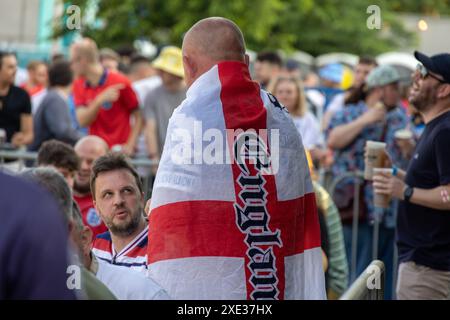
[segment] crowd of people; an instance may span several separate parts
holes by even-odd
[[[18,159],[4,159],[0,176],[1,207],[0,248],[2,274],[0,298],[123,299],[312,299],[338,299],[351,285],[350,265],[356,264],[356,274],[361,274],[373,259],[373,247],[386,267],[385,299],[449,299],[450,291],[450,153],[445,151],[450,140],[450,54],[430,56],[415,51],[418,66],[409,79],[402,79],[394,65],[378,65],[374,58],[363,55],[353,69],[352,83],[348,83],[348,66],[336,62],[306,73],[295,60],[285,60],[275,51],[260,52],[250,66],[242,34],[236,24],[224,18],[207,18],[194,25],[185,35],[182,48],[165,46],[154,60],[136,53],[124,57],[110,48],[99,49],[93,39],[85,38],[72,43],[68,57],[56,54],[50,62],[32,61],[27,66],[28,80],[15,84],[17,60],[13,52],[0,52],[0,130],[4,133],[3,149],[20,149],[38,153],[36,162],[27,161],[27,170],[19,171]],[[176,133],[181,127],[196,136],[196,121],[202,123],[204,130],[280,130],[279,154],[266,150],[272,157],[279,156],[278,172],[263,175],[259,160],[235,164],[176,164],[172,156],[177,152]],[[355,184],[367,161],[366,141],[385,142],[385,168],[392,168],[391,173],[379,174],[363,182],[359,198],[355,198]],[[82,285],[67,288],[68,266],[77,266]],[[374,205],[374,194],[385,194],[391,198],[387,209]],[[358,202],[358,239],[353,239],[354,202]],[[134,167],[130,159],[152,159],[151,167]],[[245,142],[242,150],[235,145],[232,155],[252,149]],[[356,262],[352,260],[352,242],[358,240]],[[266,147],[273,136],[269,132],[265,142],[258,134],[257,141]],[[228,141],[214,152],[229,153]],[[12,248],[16,232],[25,236]],[[150,184],[144,187],[141,177],[150,176]],[[372,243],[376,224],[378,243]],[[197,157],[195,141],[191,157]],[[329,180],[337,182],[331,191]],[[40,275],[35,278],[31,267]]]

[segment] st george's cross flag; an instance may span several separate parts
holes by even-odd
[[[169,122],[164,148],[154,184],[149,219],[148,263],[149,275],[161,285],[174,299],[325,299],[325,290],[319,226],[315,198],[301,138],[286,109],[270,94],[261,89],[257,83],[252,81],[246,63],[227,61],[216,65],[196,80],[188,90],[186,99],[175,110]]]

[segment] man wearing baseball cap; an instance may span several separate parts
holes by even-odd
[[[173,111],[186,98],[186,89],[184,81],[184,74],[181,49],[174,46],[169,46],[162,49],[161,53],[155,60],[152,65],[157,70],[162,82],[161,84],[148,92],[144,101],[144,113],[146,122],[145,127],[145,136],[150,159],[154,160],[158,160],[164,145],[168,123]]]
[[[400,77],[395,68],[389,65],[381,65],[371,71],[366,80],[368,90],[366,100],[354,105],[349,105],[334,114],[328,128],[328,146],[334,150],[334,162],[332,166],[333,175],[337,176],[349,171],[358,170],[364,171],[364,147],[367,140],[380,141],[384,142],[394,164],[401,168],[406,169],[408,161],[395,139],[395,132],[406,127],[409,119],[403,109],[399,106],[400,98],[399,85]],[[396,205],[393,201],[388,209],[375,208],[373,202],[373,189],[371,184],[366,183],[364,187],[364,198],[359,200],[361,208],[365,215],[358,225],[358,242],[356,268],[356,274],[362,273],[367,266],[372,260],[372,246],[375,219],[380,219],[379,229],[378,256],[386,265],[386,288],[391,288],[393,279],[393,256],[395,240],[395,219]],[[353,180],[347,179],[338,184],[335,199],[344,221],[343,229],[347,252],[347,256],[351,258],[352,228],[351,220],[348,219],[348,208],[352,208],[352,204],[354,200]],[[391,290],[385,290],[385,299],[391,299]]]
[[[397,240],[399,260],[399,266],[397,286],[397,299],[447,299],[450,295],[450,154],[450,53],[440,54],[429,57],[417,51],[413,54],[420,63],[413,75],[413,82],[409,97],[410,103],[416,107],[423,116],[426,127],[418,142],[406,172],[400,170],[393,176],[378,175],[374,177],[375,192],[390,195],[401,200],[399,207],[397,223]]]

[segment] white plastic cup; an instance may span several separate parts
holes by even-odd
[[[373,168],[379,168],[383,167],[383,163],[385,159],[385,155],[386,143],[382,142],[374,141],[366,141],[366,148],[367,156],[365,159],[365,163],[364,178],[367,180],[372,180],[373,172]]]
[[[389,206],[391,198],[389,195],[379,194],[375,193],[375,190],[373,193],[373,198],[374,206],[380,208],[389,208]],[[380,173],[386,174],[390,176],[392,176],[393,169],[391,168],[373,168],[373,175],[382,174]]]

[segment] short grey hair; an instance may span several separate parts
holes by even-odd
[[[59,206],[64,219],[67,224],[72,220],[73,211],[73,204],[72,193],[70,188],[63,176],[55,169],[51,167],[39,167],[27,170],[20,174],[20,176],[30,181],[34,181],[35,182],[47,190],[54,198]]]
[[[71,217],[74,223],[77,228],[81,229],[85,226],[84,225],[82,218],[82,215],[79,207],[76,201],[74,200],[72,200],[72,217]]]

